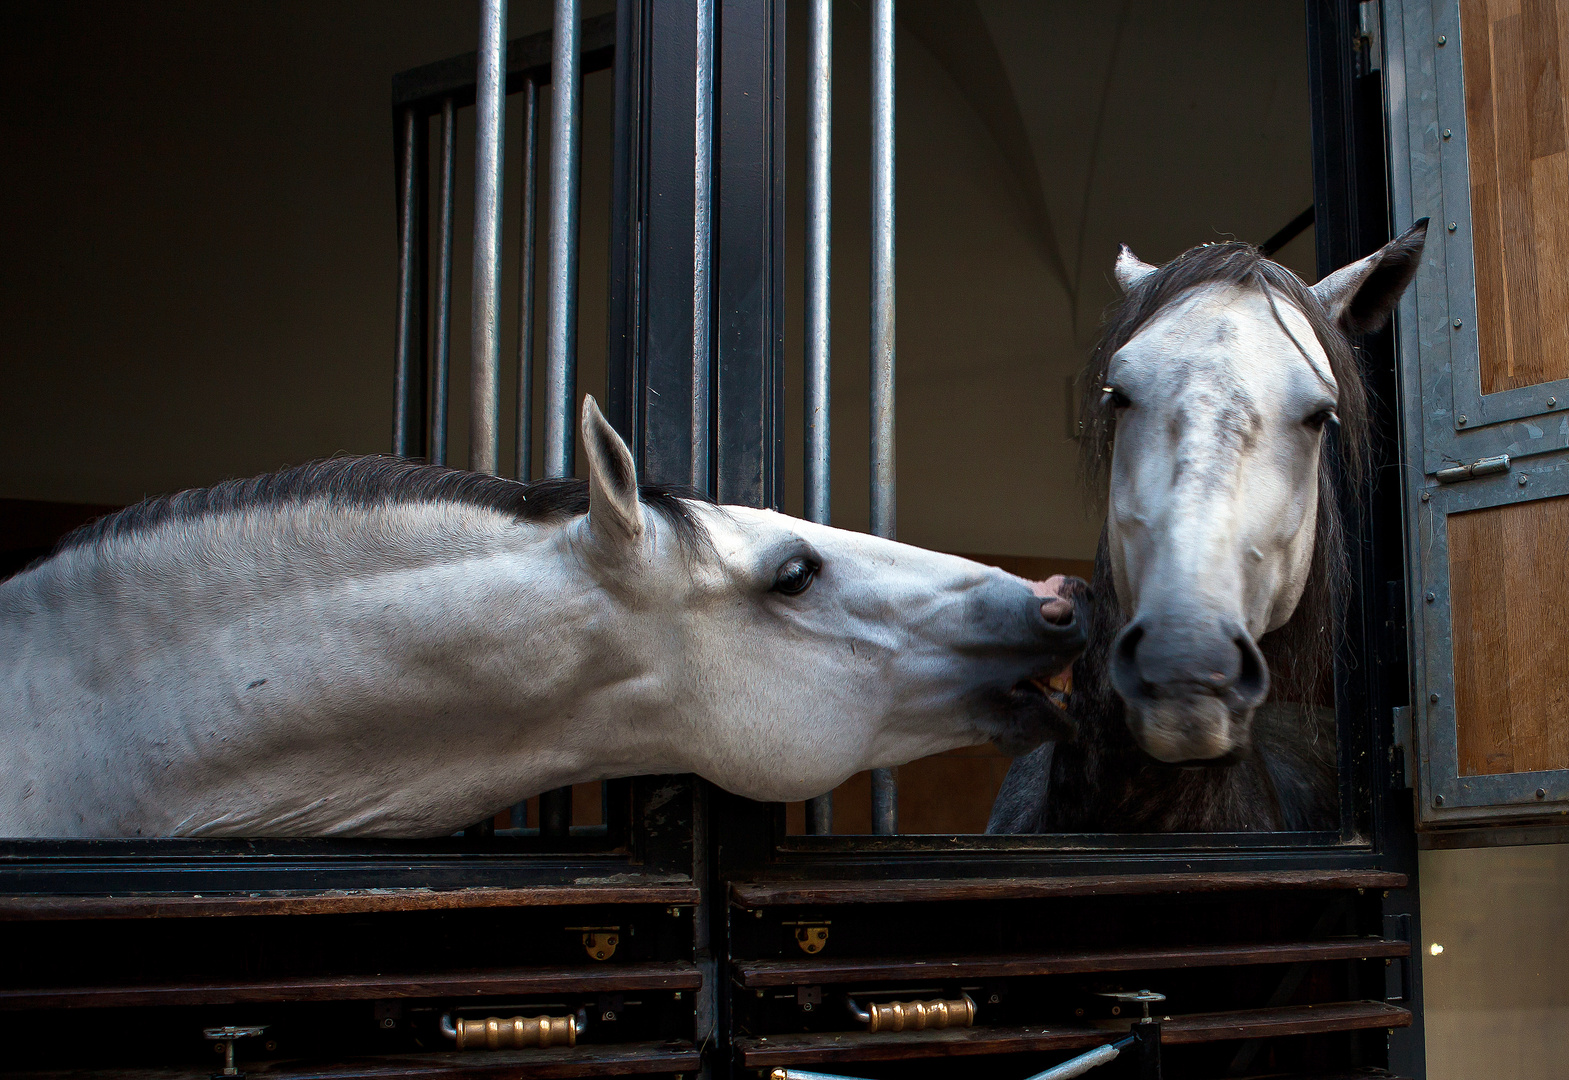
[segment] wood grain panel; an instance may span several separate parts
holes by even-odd
[[[1569,496],[1455,514],[1448,520],[1452,598],[1457,748],[1461,775],[1485,775],[1569,768],[1569,574],[1563,543],[1569,534]]]
[[[1482,392],[1492,393],[1569,377],[1569,174],[1569,106],[1563,74],[1569,52],[1569,0],[1461,0],[1461,18],[1472,207],[1472,228]]]

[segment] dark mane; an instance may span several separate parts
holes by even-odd
[[[1213,283],[1260,290],[1274,305],[1283,300],[1303,313],[1327,356],[1338,387],[1337,425],[1327,426],[1319,470],[1318,508],[1314,555],[1306,590],[1291,621],[1259,641],[1271,667],[1271,701],[1312,702],[1323,698],[1341,610],[1349,586],[1342,507],[1362,491],[1369,448],[1368,407],[1364,377],[1352,341],[1330,319],[1321,302],[1292,271],[1268,259],[1250,243],[1228,242],[1194,247],[1151,273],[1109,310],[1083,378],[1081,462],[1084,480],[1098,496],[1107,485],[1115,423],[1113,408],[1101,392],[1112,356],[1161,310],[1193,290]]]
[[[587,481],[568,478],[524,482],[389,456],[344,457],[320,460],[252,478],[231,480],[206,488],[153,497],[78,528],[61,539],[48,559],[68,550],[134,536],[172,522],[255,509],[321,502],[337,507],[363,509],[402,503],[454,503],[499,511],[520,521],[546,523],[586,514],[590,505]],[[695,491],[675,486],[648,484],[639,486],[642,502],[669,524],[684,547],[704,539],[703,527],[687,510],[683,500],[709,501]]]

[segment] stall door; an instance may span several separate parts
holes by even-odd
[[[1419,819],[1429,825],[1539,818],[1569,811],[1569,134],[1565,76],[1569,63],[1569,0],[1391,0],[1386,11],[1390,76],[1392,175],[1397,226],[1424,215],[1432,219],[1424,268],[1400,312],[1415,738]]]

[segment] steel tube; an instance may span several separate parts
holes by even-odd
[[[806,232],[807,256],[804,311],[805,333],[805,403],[804,517],[822,524],[830,523],[831,465],[830,417],[831,399],[831,344],[830,339],[832,70],[832,0],[812,0],[809,16],[808,50],[808,113],[806,199]],[[809,835],[825,835],[833,832],[833,793],[806,801],[806,824]]]
[[[713,58],[713,0],[696,0],[696,22],[694,131],[693,276],[693,340],[692,365],[691,486],[702,492],[710,492],[711,342],[711,210]]]
[[[896,532],[895,390],[895,73],[893,0],[874,0],[872,10],[871,297],[871,532],[892,539]],[[897,833],[897,778],[893,770],[879,769],[872,774],[872,813],[874,834]]]
[[[566,477],[574,474],[575,433],[573,420],[576,391],[576,311],[580,133],[578,129],[580,104],[579,7],[577,0],[556,0],[553,38],[550,191],[552,200],[549,226],[548,313],[544,465],[546,477]]]
[[[519,328],[516,415],[515,475],[518,480],[529,481],[532,475],[532,414],[535,316],[535,244],[537,188],[536,166],[538,125],[538,85],[532,77],[525,81],[523,92],[523,136],[522,159],[523,183],[521,216],[518,323]]]
[[[439,188],[437,272],[433,338],[433,395],[429,460],[436,464],[445,464],[447,459],[449,420],[451,300],[456,133],[456,118],[454,100],[448,97],[442,104],[442,139]]]
[[[418,224],[419,210],[419,117],[413,109],[405,109],[402,117],[398,184],[399,190],[399,285],[395,350],[393,453],[401,457],[414,454],[417,437],[414,425],[424,418],[415,416],[415,404],[419,399],[418,342],[420,277]]]
[[[506,25],[506,0],[482,0],[476,95],[475,225],[474,230],[471,338],[472,342],[469,449],[469,468],[475,472],[497,473],[499,450],[500,326],[504,136]]]
[[[1113,1043],[1103,1045],[1029,1077],[1025,1080],[1071,1080],[1082,1075],[1092,1069],[1117,1058],[1122,1050],[1132,1045],[1135,1040],[1131,1036]]]
[[[569,835],[572,816],[573,800],[573,789],[569,786],[545,792],[540,795],[539,816],[541,837],[564,838]]]

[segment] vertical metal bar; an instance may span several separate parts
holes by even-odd
[[[535,317],[535,249],[537,189],[536,166],[538,123],[538,85],[533,77],[526,79],[523,91],[523,185],[521,218],[518,325],[519,329],[516,417],[515,477],[525,483],[532,478],[532,415]]]
[[[454,187],[455,179],[456,121],[454,100],[449,97],[442,102],[442,138],[438,220],[437,278],[435,303],[433,399],[429,461],[444,465],[447,459],[449,420],[449,392]]]
[[[476,95],[475,225],[474,230],[469,469],[493,474],[497,471],[499,451],[499,413],[502,187],[503,183],[506,26],[506,0],[482,0]]]
[[[547,350],[544,455],[544,474],[548,477],[570,477],[575,471],[575,434],[577,287],[579,176],[580,36],[578,0],[556,0],[553,31],[550,193]],[[540,825],[542,836],[563,837],[569,835],[572,813],[572,788],[566,787],[541,794]]]
[[[831,463],[830,418],[831,395],[830,314],[831,243],[832,45],[832,0],[812,0],[808,42],[808,109],[806,207],[807,276],[805,286],[805,480],[804,517],[822,524],[830,523]],[[831,792],[806,802],[807,833],[822,836],[833,832],[833,796]]]
[[[395,353],[392,453],[401,456],[417,455],[423,423],[423,388],[419,361],[423,338],[421,331],[422,267],[420,225],[420,186],[423,181],[420,128],[423,118],[411,107],[402,113],[400,126],[398,187],[399,207],[399,285]]]
[[[574,471],[575,433],[573,420],[576,391],[576,350],[580,111],[579,0],[556,0],[553,39],[550,188],[552,201],[549,227],[548,316],[545,428],[545,476],[554,477],[571,476]]]
[[[691,466],[691,486],[707,494],[711,488],[711,276],[713,40],[714,0],[696,0],[696,23],[694,135],[693,290]]]
[[[871,282],[871,532],[890,539],[896,535],[895,388],[895,100],[894,0],[874,0],[872,10],[872,171],[871,212],[872,241]],[[873,833],[890,834],[897,832],[897,775],[893,769],[878,769],[872,775]]]

